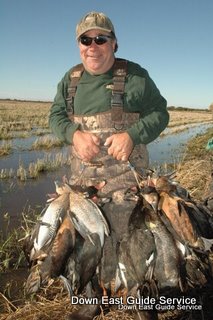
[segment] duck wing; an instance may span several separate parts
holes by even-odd
[[[91,236],[91,234],[98,234],[101,242],[101,246],[103,247],[105,235],[109,235],[109,228],[107,223],[100,209],[94,202],[89,199],[85,199],[82,194],[77,193],[73,192],[70,195],[70,216],[76,229],[81,235],[84,239],[89,238],[92,243],[93,243]]]
[[[69,198],[68,194],[63,194],[51,202],[45,211],[41,219],[38,223],[39,225],[38,232],[35,238],[34,239],[34,249],[31,253],[31,258],[35,252],[40,250],[49,245],[54,238],[55,236],[59,226],[63,220],[64,217],[67,211],[69,203]]]

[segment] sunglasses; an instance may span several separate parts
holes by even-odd
[[[99,35],[95,37],[81,36],[79,39],[79,40],[82,45],[89,46],[93,43],[91,42],[94,41],[97,45],[101,45],[105,44],[108,40],[108,39],[112,39],[112,37],[111,36],[103,35]]]

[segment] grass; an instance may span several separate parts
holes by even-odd
[[[213,128],[210,128],[205,135],[200,135],[191,140],[187,145],[184,158],[182,162],[178,164],[177,177],[178,181],[186,188],[187,188],[194,197],[201,200],[207,196],[209,192],[209,187],[211,179],[211,173],[213,173],[213,150],[207,150],[206,147],[208,140],[213,137]]]
[[[1,320],[14,320],[18,319],[27,320],[46,320],[53,319],[51,320],[65,319],[65,315],[66,316],[73,311],[76,310],[76,307],[71,305],[69,299],[65,293],[61,293],[61,287],[56,287],[56,286],[49,289],[50,295],[54,295],[52,294],[55,293],[54,299],[49,298],[49,299],[45,298],[44,295],[39,296],[36,302],[32,303],[26,303],[22,308],[18,308],[10,304],[10,301],[4,301],[8,304],[7,308],[11,311],[2,315]],[[131,315],[122,311],[115,311],[111,310],[106,316],[103,311],[100,315],[95,318],[97,320],[132,320],[133,318]],[[11,315],[10,318],[6,318],[8,313]]]
[[[206,122],[212,122],[213,118],[212,116],[212,112],[208,111],[198,111],[194,110],[188,111],[170,111],[172,110],[169,111],[170,117],[170,121],[168,127],[180,126],[185,125],[197,123]]]
[[[19,239],[20,234],[19,230],[14,230],[10,235],[5,242],[0,241],[2,243],[0,247],[0,258],[1,256],[0,263],[0,272],[2,272],[9,269],[18,269],[22,264],[24,260],[25,262],[25,258],[23,253],[17,245],[17,239]]]
[[[60,140],[55,137],[50,135],[47,135],[36,139],[34,143],[33,143],[31,148],[32,150],[45,149],[51,149],[57,147],[62,147],[63,145],[63,144]]]
[[[11,168],[9,169],[1,169],[0,172],[0,179],[10,179],[14,177],[15,175],[15,170]]]
[[[61,152],[54,155],[47,155],[43,158],[38,159],[34,162],[31,162],[28,167],[29,168],[25,168],[21,162],[17,171],[17,178],[21,181],[25,181],[29,179],[34,179],[39,178],[39,174],[47,172],[54,171],[61,167],[66,165],[70,165],[70,158],[64,155]]]
[[[40,175],[40,174],[48,172],[55,171],[60,168],[64,166],[70,165],[70,159],[69,155],[65,155],[61,152],[60,152],[53,155],[52,154],[46,155],[42,158],[37,159],[35,162],[31,162],[28,167],[25,167],[23,163],[21,162],[20,161],[19,166],[16,172],[13,168],[7,169],[1,169],[0,172],[0,179],[7,179],[16,178],[24,182],[30,179],[38,179]]]
[[[10,154],[10,153],[12,149],[12,144],[11,142],[3,141],[4,142],[0,144],[0,156],[4,156]]]
[[[29,235],[33,227],[40,216],[42,208],[33,209],[29,206],[28,208],[24,209],[21,214],[21,218],[20,227],[11,229],[10,221],[10,217],[8,213],[5,214],[3,218],[4,230],[0,232],[0,274],[9,270],[16,270],[16,269],[26,267],[26,259],[23,252],[22,248],[23,244],[23,241],[27,235]]]
[[[5,231],[4,229],[5,236],[1,231],[0,236],[0,272],[4,272],[10,269],[15,269],[19,268],[23,266],[23,263],[26,267],[26,262],[23,253],[21,245],[19,241],[20,238],[23,238],[24,232],[23,226],[22,226],[17,229],[12,230],[14,231],[9,231],[9,219],[8,221],[4,221],[4,223],[8,223],[6,229]],[[4,220],[7,220],[9,215],[5,213]]]
[[[34,128],[48,129],[48,118],[49,110],[52,104],[48,102],[36,102],[5,100],[0,100],[0,124],[1,122],[0,131],[0,139],[12,139],[16,137],[22,137],[23,133],[20,134],[21,131],[29,135],[33,132]]]

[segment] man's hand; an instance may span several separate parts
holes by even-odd
[[[85,132],[78,130],[74,132],[73,139],[73,144],[74,148],[78,155],[81,160],[89,162],[99,153],[100,149],[99,147],[100,143],[100,139],[97,136],[93,134],[88,132]]]
[[[125,133],[118,133],[114,134],[106,139],[104,146],[109,146],[108,150],[108,154],[112,156],[114,158],[118,160],[127,161],[133,149],[134,145],[132,140],[128,133],[124,132]]]

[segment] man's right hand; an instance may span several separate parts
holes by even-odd
[[[79,130],[76,130],[73,136],[73,146],[78,155],[81,160],[88,162],[90,161],[99,153],[100,149],[99,144],[100,146],[100,139],[94,134],[88,132],[84,132]]]

